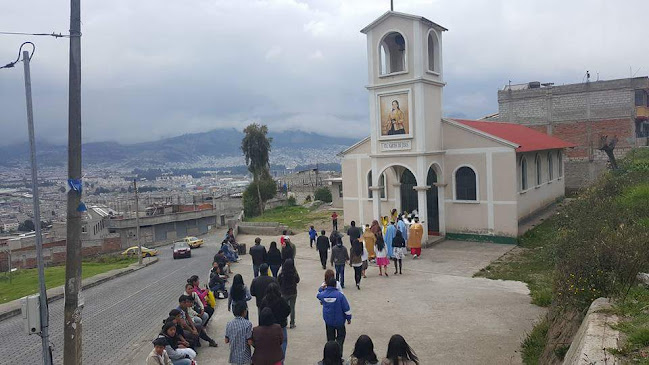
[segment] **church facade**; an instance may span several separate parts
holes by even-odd
[[[445,85],[442,66],[442,35],[447,29],[423,17],[389,11],[361,30],[367,35],[370,123],[370,135],[341,153],[344,221],[368,224],[382,216],[389,216],[392,209],[411,212],[416,209],[420,220],[426,228],[424,240],[430,235],[442,235],[448,238],[489,240],[499,242],[514,242],[518,234],[518,222],[563,197],[565,191],[563,176],[563,150],[574,145],[518,124],[442,118],[442,92]]]

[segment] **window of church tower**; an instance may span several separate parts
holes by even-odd
[[[439,64],[440,60],[439,51],[439,42],[437,36],[432,28],[428,34],[428,71],[435,73],[439,73]]]
[[[398,32],[391,32],[384,36],[384,37],[380,43],[379,54],[379,70],[381,75],[386,75],[399,72],[406,72],[406,42],[404,37]]]
[[[456,200],[477,200],[477,182],[476,175],[475,171],[471,168],[467,166],[463,166],[458,169],[455,174],[456,194]]]

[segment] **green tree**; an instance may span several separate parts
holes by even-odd
[[[331,192],[328,188],[324,187],[322,187],[317,189],[314,193],[314,198],[315,200],[319,200],[327,203],[331,203],[332,201],[332,196]]]
[[[253,182],[257,183],[263,178],[270,178],[269,165],[269,157],[271,149],[272,138],[267,137],[268,129],[266,125],[261,125],[256,123],[252,123],[246,127],[243,131],[245,135],[241,144],[241,149],[244,155],[246,164],[249,170],[253,175]],[[259,214],[263,214],[265,201],[261,193],[260,184],[256,184],[257,195],[257,199],[259,207]]]
[[[254,182],[249,185],[243,193],[244,214],[248,217],[253,217],[261,214],[258,195],[260,193],[264,202],[274,197],[277,192],[277,186],[274,180],[267,178],[261,179],[259,184]]]

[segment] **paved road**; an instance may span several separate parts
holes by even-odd
[[[224,232],[218,231],[214,234],[205,237],[206,244],[201,249],[193,250],[191,259],[173,260],[170,246],[161,247],[159,262],[151,266],[84,291],[85,305],[83,312],[83,362],[87,364],[103,364],[128,362],[144,345],[149,350],[152,337],[160,330],[161,322],[167,315],[168,311],[177,306],[177,300],[188,277],[194,274],[206,279],[217,245]],[[35,364],[42,362],[40,337],[28,335],[23,334],[23,325],[21,317],[17,316],[0,323],[0,364]],[[63,363],[63,299],[50,303],[50,331],[55,365]]]

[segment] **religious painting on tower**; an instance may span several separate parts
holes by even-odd
[[[401,92],[379,95],[379,100],[381,132],[381,137],[411,137],[411,129],[409,117],[410,116],[409,101],[409,94],[407,91]]]

